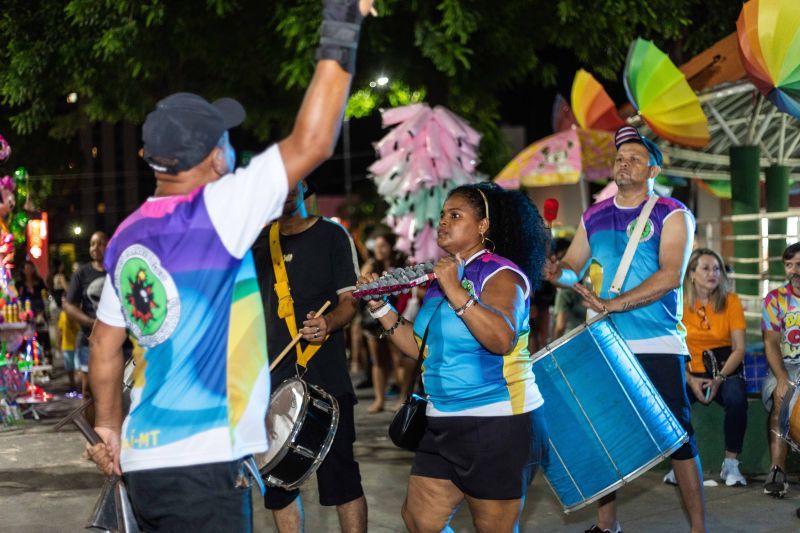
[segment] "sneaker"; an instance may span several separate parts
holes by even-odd
[[[674,472],[675,471],[671,469],[663,478],[663,483],[674,486],[677,486],[677,481]]]
[[[590,529],[585,530],[585,533],[622,533],[622,529],[618,522],[614,529],[601,529],[596,525],[592,525]]]
[[[721,468],[720,477],[725,482],[726,486],[732,487],[733,486],[746,486],[747,484],[745,477],[741,473],[739,469],[739,461],[735,459],[726,458],[723,463]]]
[[[764,493],[779,498],[783,498],[786,494],[789,486],[785,472],[779,466],[773,466],[769,474],[768,475],[764,485]]]

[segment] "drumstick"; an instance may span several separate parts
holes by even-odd
[[[274,369],[295,345],[299,342],[302,337],[302,333],[298,332],[292,340],[276,358],[270,365],[270,372]],[[316,318],[322,315],[323,312],[329,307],[331,303],[330,301],[326,301],[319,310],[315,312],[313,318]]]

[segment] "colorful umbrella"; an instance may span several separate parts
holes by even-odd
[[[592,181],[607,178],[611,175],[615,153],[612,133],[598,130],[571,129],[554,134],[532,144],[517,155],[498,175],[494,180],[499,185],[508,189],[515,189],[521,186],[530,187],[578,183],[582,173],[588,181]]]
[[[610,131],[614,132],[625,124],[624,120],[619,115],[615,105],[603,87],[590,73],[582,69],[577,71],[573,82],[571,94],[571,106],[576,119],[581,128]]]
[[[751,80],[761,93],[782,111],[800,119],[800,2],[796,0],[752,0],[744,4],[737,22],[737,29],[739,48],[742,63]]]
[[[652,130],[661,137],[681,145],[698,148],[704,147],[710,139],[707,119],[694,92],[683,75],[666,55],[651,42],[643,39],[637,39],[632,43],[627,58],[623,78],[623,82],[630,102]]]

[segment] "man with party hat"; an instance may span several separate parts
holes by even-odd
[[[618,190],[615,196],[594,204],[583,214],[580,226],[564,258],[559,263],[552,259],[546,267],[547,278],[561,286],[571,287],[583,297],[587,306],[596,313],[607,312],[669,408],[689,436],[689,441],[671,455],[672,463],[693,533],[705,532],[705,515],[701,473],[691,420],[690,404],[686,393],[685,360],[689,353],[685,341],[685,332],[681,324],[682,308],[681,284],[692,246],[695,223],[692,213],[678,200],[653,196],[653,181],[660,171],[663,159],[658,146],[629,125],[616,131],[615,140],[617,152],[612,173]],[[622,531],[616,515],[615,493],[600,499],[597,522],[586,533],[617,533]],[[652,209],[645,222],[629,270],[619,286],[612,282],[643,209]],[[597,294],[578,283],[591,260],[600,263],[604,274]]]

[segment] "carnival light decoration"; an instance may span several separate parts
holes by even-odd
[[[709,142],[710,136],[707,118],[700,105],[699,99],[688,83],[685,77],[669,58],[650,41],[638,38],[630,46],[623,75],[623,81],[629,101],[651,129],[659,136],[674,143],[690,147],[702,148]]]
[[[4,162],[10,157],[11,153],[11,148],[9,144],[4,137],[0,134],[0,163]]]
[[[389,206],[386,222],[398,237],[396,247],[416,262],[439,259],[443,254],[436,244],[436,229],[441,208],[447,195],[453,188],[478,181],[475,171],[478,161],[477,150],[481,136],[466,121],[442,106],[431,108],[423,102],[381,111],[383,127],[396,126],[375,145],[378,159],[367,171]]]
[[[751,0],[744,4],[737,21],[737,32],[740,56],[744,67],[750,79],[760,92],[781,111],[794,117],[800,119],[800,3],[796,0]]]
[[[614,132],[626,124],[620,116],[615,105],[601,84],[586,70],[581,69],[576,72],[571,91],[571,109],[580,128]]]

